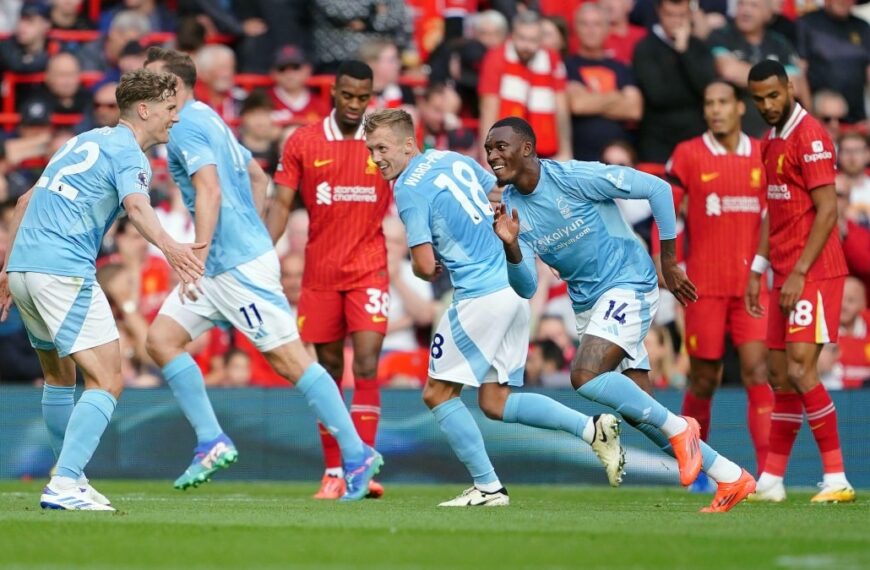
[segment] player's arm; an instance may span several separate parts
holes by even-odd
[[[274,245],[282,235],[286,228],[296,190],[281,184],[276,184],[274,193],[267,210],[265,220],[266,226]]]
[[[806,275],[820,254],[837,222],[836,192],[833,183],[811,189],[810,194],[816,213],[806,244],[799,258],[782,287],[780,299],[780,307],[784,314],[788,314],[793,310],[799,299],[804,287]]]
[[[143,192],[135,192],[127,195],[123,200],[123,205],[131,222],[145,239],[160,249],[164,254],[168,262],[176,272],[183,283],[192,283],[202,277],[205,268],[204,263],[195,252],[205,248],[205,243],[182,244],[175,241],[162,227],[150,203],[149,196]]]
[[[441,273],[443,269],[440,263],[436,261],[434,250],[431,243],[422,243],[410,248],[413,272],[418,277],[427,281],[434,281]]]
[[[8,245],[6,251],[5,259],[0,270],[0,322],[5,322],[12,303],[12,298],[8,286],[8,278],[6,269],[17,233],[17,231],[33,193],[33,187],[17,200],[15,208],[8,229]]]
[[[253,201],[258,214],[262,217],[265,213],[265,208],[267,192],[270,181],[269,177],[256,160],[252,159],[247,163],[247,168],[251,183]]]
[[[503,202],[495,210],[493,226],[495,232],[502,241],[506,257],[509,282],[517,294],[526,299],[531,299],[536,292],[538,283],[534,257],[530,249],[524,252],[519,239],[520,226],[518,212],[514,208],[508,216],[507,207]]]
[[[752,262],[747,285],[744,297],[745,305],[747,311],[753,318],[760,318],[764,315],[765,309],[760,303],[761,278],[766,272],[769,265],[769,223],[768,214],[765,212],[763,216],[760,229],[759,244],[754,258]]]
[[[216,166],[212,164],[208,164],[197,170],[191,177],[191,181],[195,190],[195,214],[194,218],[195,236],[196,241],[207,245],[197,253],[203,262],[207,259],[209,247],[216,227],[220,212],[222,196],[221,188]]]

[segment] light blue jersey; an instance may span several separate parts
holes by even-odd
[[[172,128],[168,145],[170,174],[181,190],[184,202],[191,216],[195,216],[195,191],[191,178],[203,166],[212,165],[216,166],[221,188],[221,207],[206,263],[206,276],[212,277],[234,268],[258,257],[273,247],[270,236],[258,214],[253,200],[248,169],[248,164],[252,157],[251,153],[240,144],[218,114],[207,105],[196,101],[188,101],[179,113],[180,122]]]
[[[603,293],[617,287],[646,293],[657,287],[657,275],[650,256],[621,215],[613,198],[648,199],[659,227],[662,241],[675,237],[675,215],[670,186],[661,179],[629,168],[590,162],[541,160],[540,180],[532,193],[523,196],[512,184],[506,187],[503,198],[509,213],[512,208],[517,209],[520,220],[520,245],[524,261],[516,265],[508,263],[508,271],[511,284],[520,296],[530,298],[538,287],[534,259],[536,254],[548,265],[554,268],[568,284],[569,295],[577,312],[588,310]]]
[[[455,290],[454,300],[478,297],[509,287],[502,244],[492,229],[493,212],[486,195],[496,182],[494,176],[468,157],[451,151],[430,150],[413,158],[394,184],[394,194],[400,217],[405,225],[409,248],[430,242],[448,271]]]
[[[35,186],[33,194],[20,224],[10,256],[7,271],[43,273],[64,276],[93,278],[96,272],[95,263],[102,239],[120,212],[122,200],[134,193],[148,194],[151,176],[150,165],[129,127],[119,125],[91,130],[71,139],[54,154]]]

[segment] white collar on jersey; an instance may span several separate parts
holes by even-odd
[[[768,139],[780,138],[784,140],[787,139],[799,123],[807,116],[807,112],[800,104],[795,101],[793,110],[790,116],[782,128],[781,132],[777,132],[776,128],[771,129]]]
[[[716,140],[715,136],[708,130],[702,135],[702,139],[705,145],[714,156],[723,156],[729,154],[726,148]],[[735,153],[737,156],[750,157],[752,148],[751,140],[745,133],[741,132],[738,144]]]
[[[344,140],[344,136],[337,123],[335,116],[335,110],[333,109],[329,115],[324,118],[323,125],[325,134],[327,141],[333,141]],[[353,137],[354,140],[364,140],[364,124],[362,121],[359,127]]]

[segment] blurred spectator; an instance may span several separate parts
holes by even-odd
[[[722,28],[713,31],[708,39],[719,76],[736,85],[745,89],[748,83],[749,68],[765,59],[773,59],[783,64],[795,88],[795,95],[801,102],[809,104],[809,94],[807,84],[799,66],[797,54],[785,38],[774,32],[766,30],[765,23],[770,17],[769,0],[737,0],[735,16],[733,21]],[[743,119],[743,131],[753,137],[758,137],[770,128],[756,110],[748,93],[743,96],[747,111]]]
[[[83,0],[53,0],[51,4],[50,19],[52,28],[62,30],[93,30],[96,26],[81,11]]]
[[[415,276],[408,256],[409,252],[403,225],[397,217],[386,217],[384,221],[384,232],[386,241],[390,282],[389,291],[389,318],[387,331],[381,350],[387,352],[397,351],[412,352],[421,348],[415,331],[417,327],[430,327],[434,319],[437,306],[435,301],[431,284]]]
[[[240,113],[239,141],[247,148],[266,173],[272,176],[277,166],[280,155],[278,143],[280,136],[280,127],[272,119],[272,106],[267,94],[260,92],[254,92],[243,102]]]
[[[132,281],[138,277],[132,275],[121,263],[105,262],[97,267],[96,278],[110,305],[121,335],[122,357],[130,361],[125,377],[125,382],[130,381],[135,375],[138,370],[138,364],[151,362],[145,350],[145,341],[147,336],[148,322],[139,311],[136,300],[137,293],[133,288]]]
[[[508,26],[508,21],[504,15],[494,10],[487,10],[474,15],[471,20],[472,35],[474,39],[482,44],[488,49],[492,49],[501,45],[507,40],[509,31]]]
[[[310,35],[310,11],[306,0],[247,0],[243,2],[233,2],[234,11],[241,24],[243,37],[238,48],[241,70],[246,73],[267,73],[272,63],[271,57],[279,47],[292,44],[308,50],[311,46]]]
[[[104,71],[106,81],[116,81],[120,78],[119,63],[123,50],[131,42],[138,42],[152,31],[148,19],[139,13],[131,11],[121,11],[113,19],[106,35],[99,40],[86,44],[77,53],[83,71]]]
[[[599,4],[604,11],[608,22],[609,31],[603,47],[607,55],[627,66],[631,66],[636,44],[648,34],[646,28],[629,23],[629,16],[634,4],[634,0],[600,0]]]
[[[33,2],[27,2],[21,8],[20,17],[15,27],[13,36],[0,40],[0,74],[9,71],[19,73],[31,73],[44,71],[48,62],[47,41],[47,35],[50,28],[50,22],[48,18],[48,7],[44,4]],[[19,104],[34,91],[30,85],[19,85],[16,90],[15,95]]]
[[[224,356],[224,363],[223,376],[217,384],[212,384],[212,386],[218,386],[228,388],[241,388],[246,387],[251,384],[252,376],[251,357],[245,352],[238,349],[230,349]]]
[[[213,44],[204,46],[198,53],[195,61],[197,70],[197,82],[194,89],[196,99],[209,105],[218,113],[225,122],[232,124],[238,118],[241,102],[245,98],[245,93],[234,86],[234,79],[236,71],[236,60],[234,52],[229,47],[219,44]]]
[[[798,21],[798,53],[806,61],[810,88],[815,92],[822,89],[830,89],[843,95],[848,105],[848,113],[845,120],[849,123],[857,123],[866,119],[864,96],[870,64],[870,24],[850,13],[855,0],[825,0],[824,10],[819,10],[801,17]]]
[[[5,205],[7,200],[15,200],[30,189],[35,179],[32,171],[19,169],[20,165],[47,156],[48,147],[52,137],[52,130],[49,128],[34,132],[27,137],[10,138],[4,141],[0,135],[0,201]],[[4,207],[1,211],[5,214],[11,213],[11,210]]]
[[[605,56],[604,43],[607,32],[607,24],[603,10],[596,3],[586,3],[578,9],[575,16],[575,29],[580,42],[578,53],[565,59],[568,78],[568,100],[572,117],[572,144],[574,160],[593,161],[600,159],[604,145],[610,141],[630,138],[627,122],[640,120],[643,107],[643,98],[634,81],[633,73],[623,64]]]
[[[281,260],[281,282],[284,293],[295,315],[301,293],[302,276],[304,269],[304,256],[300,253],[290,253]]]
[[[157,0],[122,0],[117,7],[103,11],[99,24],[99,29],[102,34],[106,34],[111,27],[116,16],[124,11],[129,11],[139,14],[148,21],[151,30],[155,32],[174,32],[176,25],[175,15],[165,6]]]
[[[782,12],[784,3],[783,0],[768,0],[770,11],[770,17],[766,23],[767,29],[778,33],[787,39],[792,46],[796,48],[797,42],[797,27],[793,18],[784,16]]]
[[[576,337],[576,331],[569,331],[565,321],[561,316],[552,314],[544,314],[539,320],[536,328],[536,332],[533,336],[533,340],[537,341],[544,340],[549,340],[555,343],[561,351],[564,357],[566,362],[571,362],[577,349],[574,340]]]
[[[840,317],[839,346],[839,356],[838,361],[842,369],[842,384],[845,389],[860,388],[870,379],[870,311],[867,311],[867,291],[863,283],[855,277],[846,277]]]
[[[542,32],[540,18],[535,12],[527,11],[517,15],[513,22],[511,37],[501,46],[489,50],[481,65],[481,75],[478,89],[480,96],[480,144],[484,141],[490,127],[498,119],[509,116],[518,116],[527,120],[537,134],[537,152],[543,158],[554,158],[558,160],[571,159],[571,130],[570,115],[566,93],[565,67],[558,54],[541,46]]]
[[[474,130],[463,126],[459,116],[461,105],[460,97],[452,88],[443,84],[432,84],[427,89],[417,105],[419,118],[417,139],[424,151],[432,148],[440,150],[452,150],[477,158],[476,135]]]
[[[546,16],[541,19],[542,35],[541,46],[554,51],[564,58],[569,53],[568,42],[568,25],[565,19],[560,16]]]
[[[179,20],[176,35],[176,49],[185,53],[193,57],[206,43],[206,30],[202,23],[192,16],[187,16]]]
[[[640,162],[665,163],[678,142],[700,135],[705,130],[702,109],[704,87],[715,77],[713,59],[708,47],[693,34],[691,19],[692,9],[689,0],[657,0],[657,11],[660,23],[652,27],[652,33],[637,44],[634,59],[634,69],[637,81],[644,98],[643,118],[641,122],[638,148]]]
[[[130,41],[121,51],[118,61],[118,69],[121,75],[123,74],[143,67],[146,59],[146,48],[138,41]]]
[[[49,104],[39,99],[34,99],[26,102],[20,112],[21,116],[17,133],[18,137],[25,145],[32,144],[36,148],[42,148],[49,157],[54,131],[51,121],[51,110]],[[7,175],[8,191],[11,196],[16,198],[31,188],[35,183],[42,172],[45,160],[37,159],[23,160]]]
[[[528,386],[538,386],[550,388],[567,388],[571,386],[570,375],[566,368],[566,362],[563,352],[557,344],[551,340],[537,340],[531,342],[525,367],[525,373],[524,384]]]
[[[838,93],[827,89],[816,91],[813,99],[813,114],[822,124],[835,144],[839,141],[841,133],[841,124],[845,119],[848,113],[848,105],[844,97]]]
[[[40,85],[28,101],[40,101],[44,103],[51,113],[62,115],[84,115],[90,112],[91,95],[82,87],[80,80],[80,67],[76,57],[68,53],[60,53],[49,58],[44,84]]]
[[[843,184],[843,179],[838,177],[836,186],[837,200],[838,228],[844,254],[850,274],[857,277],[870,287],[870,230],[849,219],[848,214],[850,210],[850,191],[848,186]]]
[[[352,59],[364,42],[370,39],[380,38],[391,41],[399,45],[404,45],[404,38],[409,16],[405,3],[401,0],[313,0],[310,4],[312,12],[314,54],[319,73],[334,73],[338,65],[345,60]]]
[[[648,201],[644,200],[630,200],[616,199],[615,201],[627,223],[635,229],[648,244],[649,242],[652,211]],[[605,146],[599,160],[605,164],[635,167],[637,158],[635,149],[627,142],[623,140],[614,140]]]
[[[685,386],[686,381],[686,370],[681,370],[678,364],[674,344],[670,333],[667,327],[656,325],[650,329],[644,341],[648,354],[650,369],[650,381],[655,388],[679,387]]]
[[[4,2],[0,2],[0,34],[5,35],[12,33],[19,18],[19,12],[22,5],[22,0],[4,0]]]
[[[849,192],[849,208],[848,217],[870,228],[870,177],[866,172],[870,159],[867,140],[864,135],[856,132],[847,133],[840,139],[838,147],[838,167],[837,184],[838,188],[847,187]]]
[[[396,108],[402,106],[411,107],[415,104],[414,92],[407,86],[400,85],[401,63],[398,50],[395,44],[388,40],[373,39],[365,42],[361,45],[357,54],[357,58],[371,67],[373,74],[373,96],[369,102],[369,110],[389,108]]]
[[[324,104],[322,99],[314,95],[306,85],[306,81],[311,77],[312,67],[305,54],[299,47],[289,45],[280,49],[275,56],[272,66],[271,75],[276,84],[268,91],[273,105],[272,120],[281,125],[294,124],[307,124],[321,119],[329,113],[328,106]]]
[[[93,127],[113,127],[117,125],[119,118],[119,110],[115,94],[117,83],[110,82],[103,84],[94,91],[92,107],[92,121]]]

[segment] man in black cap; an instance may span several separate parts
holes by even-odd
[[[312,73],[312,67],[305,54],[298,46],[288,45],[278,50],[273,61],[271,75],[275,82],[275,86],[270,89],[269,93],[273,106],[272,120],[283,126],[291,124],[307,124],[320,119],[329,113],[330,109],[325,105],[322,99],[311,93],[306,84]]]
[[[6,72],[31,73],[44,71],[48,62],[47,43],[47,35],[50,28],[49,7],[39,2],[24,2],[20,12],[20,17],[12,36],[0,41],[0,75]],[[19,86],[15,95],[19,102],[31,93],[29,86]]]

